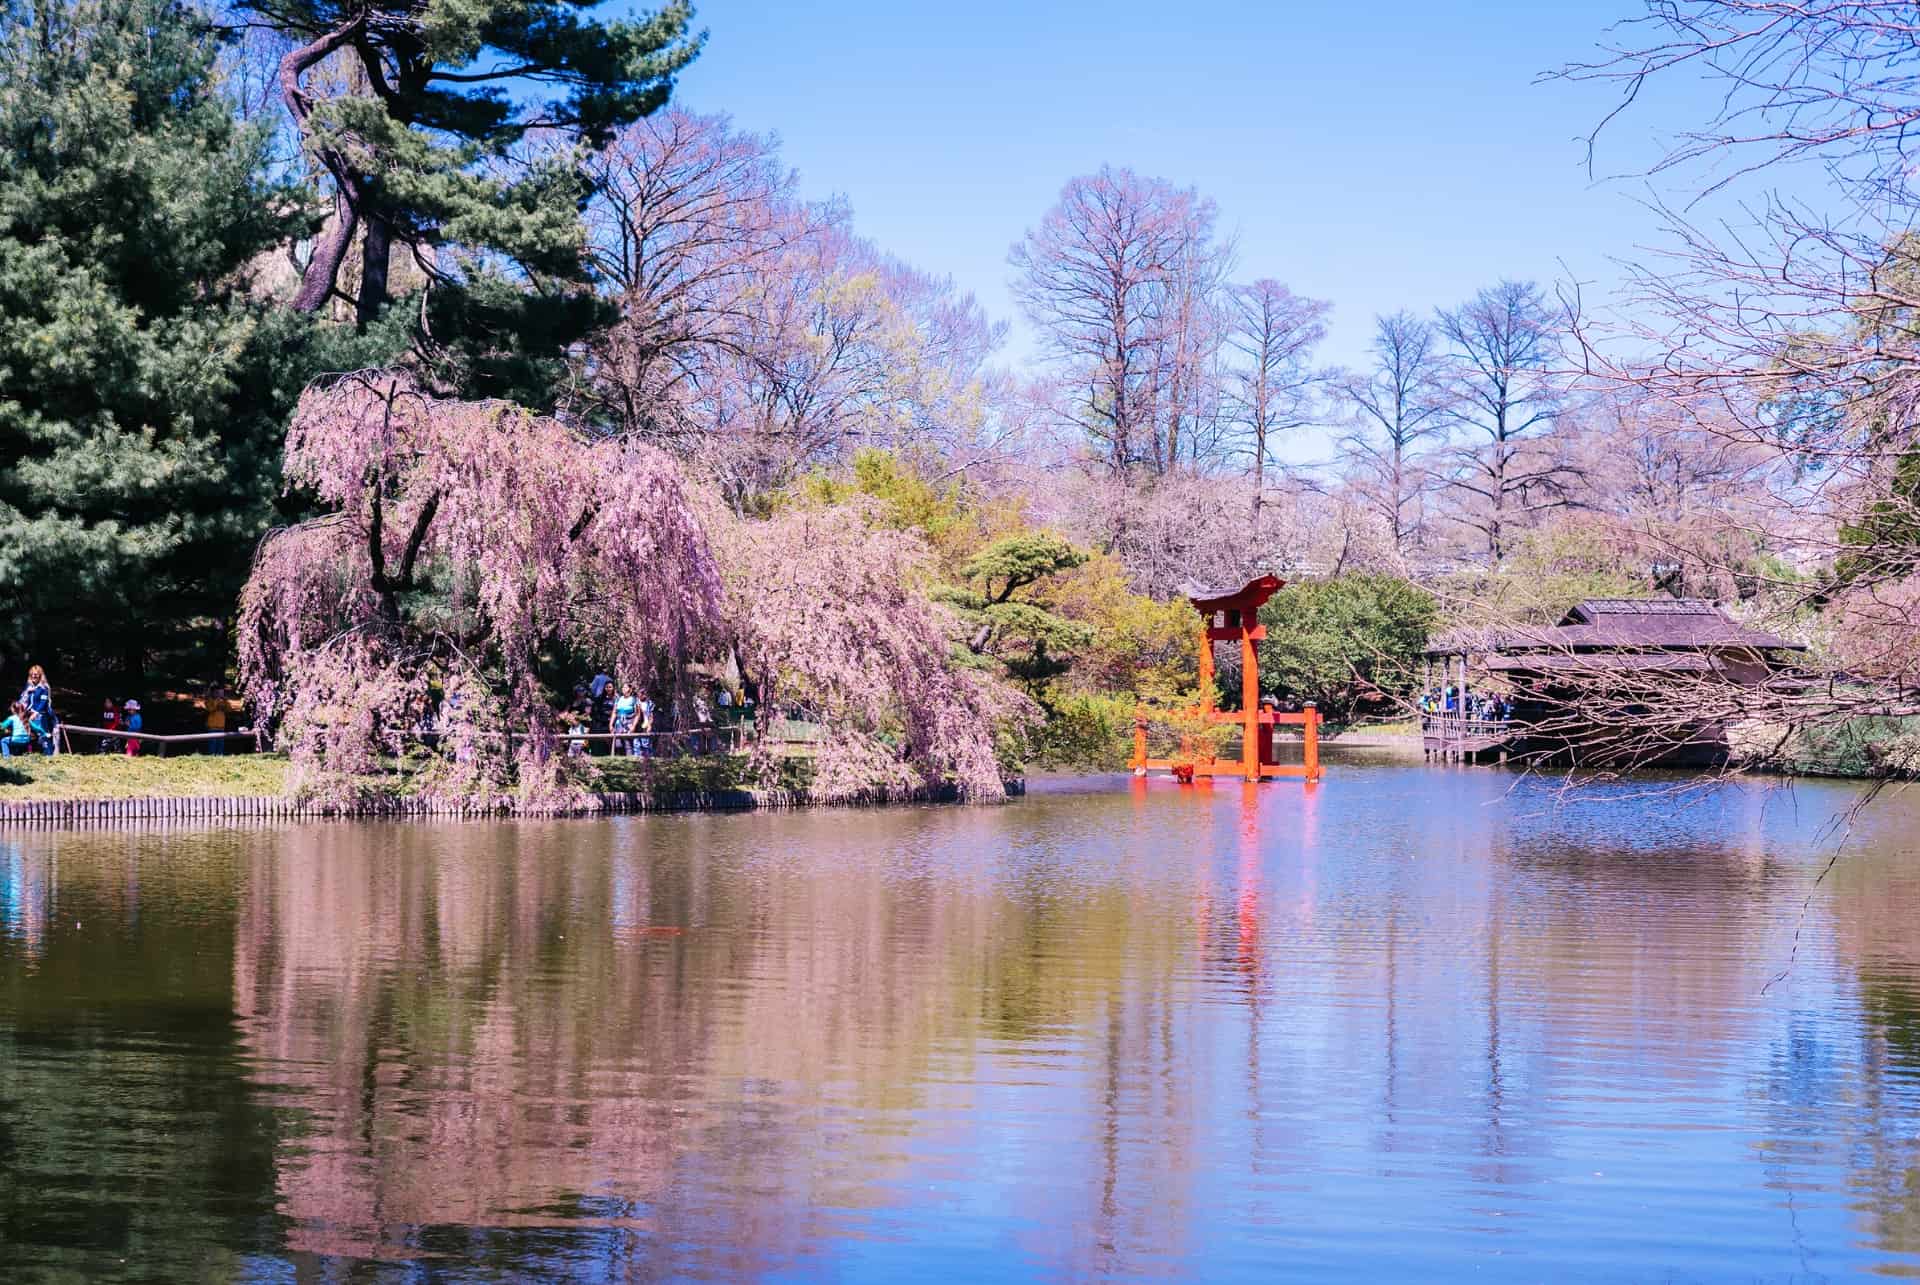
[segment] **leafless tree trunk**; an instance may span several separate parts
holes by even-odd
[[[1376,319],[1373,368],[1368,375],[1349,377],[1342,390],[1361,426],[1341,442],[1357,466],[1357,488],[1386,524],[1395,549],[1404,554],[1423,523],[1418,507],[1429,484],[1427,472],[1418,452],[1421,443],[1444,429],[1446,404],[1441,384],[1441,358],[1431,325],[1404,311]]]
[[[1178,465],[1195,408],[1208,400],[1202,385],[1211,369],[1213,295],[1226,270],[1231,249],[1214,239],[1215,207],[1192,191],[1122,169],[1105,168],[1068,182],[1054,208],[1010,252],[1015,297],[1042,335],[1046,356],[1056,376],[1054,401],[1059,418],[1098,449],[1106,466],[1116,474],[1163,473]]]
[[[1566,505],[1575,469],[1557,455],[1548,439],[1564,404],[1552,370],[1560,333],[1537,285],[1504,280],[1456,309],[1439,313],[1438,330],[1451,348],[1445,379],[1445,417],[1469,439],[1450,450],[1452,466],[1444,481],[1457,498],[1454,518],[1483,536],[1489,557],[1497,563],[1507,550],[1514,533],[1545,511]]]
[[[1276,435],[1311,423],[1320,393],[1330,375],[1309,365],[1313,349],[1325,338],[1330,303],[1296,296],[1280,282],[1264,277],[1248,285],[1231,288],[1227,295],[1228,347],[1239,359],[1231,371],[1232,416],[1250,460],[1256,515],[1264,501],[1267,467]]]

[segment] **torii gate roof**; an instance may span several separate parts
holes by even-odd
[[[1190,602],[1202,615],[1210,615],[1217,611],[1237,609],[1246,612],[1255,612],[1286,582],[1268,573],[1251,580],[1238,590],[1206,590],[1190,587],[1187,594]]]

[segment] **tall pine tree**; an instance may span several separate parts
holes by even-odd
[[[327,337],[308,319],[248,297],[248,268],[269,248],[305,231],[310,209],[297,193],[267,182],[266,137],[240,125],[212,81],[215,42],[205,22],[168,0],[39,0],[0,8],[0,613],[0,653],[12,670],[25,658],[140,673],[149,657],[198,637],[218,647],[198,668],[209,677],[225,662],[214,624],[229,612],[276,497],[280,434],[297,391],[318,367],[379,352],[326,351]]]
[[[602,21],[591,14],[604,0],[235,0],[235,8],[274,28],[294,44],[278,65],[282,97],[311,160],[330,188],[334,212],[314,244],[292,305],[309,313],[349,297],[357,323],[370,326],[393,299],[395,256],[404,254],[430,284],[421,316],[424,354],[444,361],[443,380],[467,391],[546,403],[566,347],[611,315],[590,290],[580,209],[589,186],[572,148],[604,144],[614,131],[665,104],[677,72],[698,53],[701,37],[689,32],[690,6],[677,0],[638,18]],[[356,255],[358,273],[342,272]]]

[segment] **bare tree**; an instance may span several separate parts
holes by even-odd
[[[1451,348],[1445,375],[1445,418],[1469,439],[1450,449],[1451,466],[1444,482],[1457,498],[1453,518],[1484,538],[1489,557],[1497,563],[1514,533],[1541,513],[1567,504],[1575,469],[1558,456],[1547,439],[1564,405],[1553,367],[1560,333],[1537,285],[1505,280],[1459,307],[1439,313],[1436,326]]]
[[[835,462],[860,446],[931,448],[957,469],[983,457],[1004,428],[1001,412],[1011,398],[1005,377],[987,364],[1005,332],[950,281],[914,271],[853,234],[844,208],[799,202],[771,139],[733,131],[727,119],[669,111],[627,127],[596,163],[600,189],[586,214],[595,266],[618,294],[620,321],[595,339],[583,372],[590,408],[615,429],[659,441],[714,475],[734,504],[744,506],[810,468]]]
[[[1310,366],[1312,351],[1325,338],[1331,303],[1296,296],[1284,285],[1268,277],[1231,289],[1225,294],[1228,317],[1227,346],[1240,360],[1230,369],[1230,415],[1240,437],[1240,449],[1249,456],[1256,514],[1264,501],[1267,464],[1276,435],[1311,423],[1329,374]]]
[[[1218,451],[1225,414],[1222,379],[1222,362],[1229,323],[1223,293],[1232,258],[1231,244],[1214,241],[1212,203],[1194,200],[1185,207],[1173,274],[1164,293],[1155,372],[1156,394],[1153,400],[1163,424],[1164,462],[1159,471],[1207,461]]]
[[[1423,499],[1431,480],[1420,450],[1421,444],[1444,429],[1446,404],[1441,381],[1441,355],[1431,326],[1407,311],[1376,317],[1372,370],[1366,374],[1348,377],[1341,389],[1360,425],[1340,442],[1353,461],[1355,488],[1386,523],[1395,549],[1404,553],[1423,528]]]
[[[971,296],[958,293],[949,280],[927,276],[889,258],[844,230],[836,229],[786,247],[756,283],[756,312],[731,347],[714,347],[691,392],[688,413],[701,428],[701,452],[737,504],[785,485],[806,469],[842,459],[861,445],[900,450],[920,444],[951,452],[977,438],[985,400],[997,393],[999,382],[985,366],[1001,335]]]
[[[592,262],[619,299],[620,319],[596,339],[592,360],[604,412],[624,431],[667,440],[705,431],[707,425],[687,413],[717,354],[747,358],[752,334],[766,314],[767,281],[792,251],[846,224],[843,209],[805,204],[796,197],[794,176],[780,165],[774,139],[733,130],[729,119],[670,109],[626,128],[592,163],[597,193],[587,212]]]
[[[1642,386],[1606,387],[1587,402],[1584,413],[1589,438],[1583,470],[1588,484],[1587,505],[1673,527],[1685,524],[1704,512],[1728,512],[1765,484],[1765,472],[1775,457],[1742,440],[1738,424],[1720,417],[1714,406],[1690,406],[1681,414],[1669,399],[1651,394]]]
[[[1601,58],[1564,69],[1567,78],[1617,84],[1622,98],[1594,134],[1641,102],[1650,84],[1701,79],[1713,88],[1705,118],[1683,124],[1653,170],[1691,190],[1663,209],[1671,238],[1661,254],[1633,268],[1624,295],[1632,321],[1611,334],[1579,334],[1589,370],[1659,430],[1622,425],[1611,450],[1638,445],[1637,458],[1614,463],[1633,489],[1624,502],[1691,520],[1697,507],[1714,517],[1715,540],[1694,542],[1722,583],[1736,584],[1749,616],[1816,650],[1769,681],[1738,683],[1719,673],[1664,677],[1658,689],[1610,690],[1600,675],[1574,686],[1576,715],[1654,744],[1704,722],[1743,730],[1748,763],[1794,761],[1820,742],[1871,720],[1920,718],[1920,432],[1920,197],[1913,184],[1920,87],[1911,74],[1916,28],[1912,5],[1869,0],[1843,4],[1785,0],[1653,0],[1642,17],[1615,29]],[[1751,190],[1782,165],[1817,164],[1825,179],[1812,199]],[[1920,771],[1920,741],[1891,722],[1896,755],[1881,766]],[[1701,200],[1723,190],[1741,200],[1720,224],[1698,218]]]
[[[1646,0],[1644,15],[1613,28],[1598,60],[1571,64],[1557,74],[1568,79],[1616,84],[1622,99],[1602,120],[1589,142],[1636,103],[1649,82],[1696,76],[1720,90],[1709,118],[1683,129],[1653,171],[1688,173],[1695,162],[1713,162],[1716,170],[1699,182],[1700,191],[1713,191],[1773,165],[1805,159],[1840,168],[1846,181],[1888,194],[1908,193],[1920,134],[1920,86],[1910,70],[1917,25],[1912,4],[1890,0]]]
[[[1770,499],[1767,483],[1773,455],[1741,440],[1736,426],[1718,418],[1712,407],[1691,407],[1681,414],[1670,401],[1629,385],[1606,387],[1584,400],[1563,431],[1581,471],[1580,503],[1593,519],[1610,524],[1610,544],[1627,554],[1633,574],[1646,576],[1655,587],[1679,596],[1731,597],[1743,592],[1766,545],[1756,534]]]
[[[1053,209],[1010,252],[1014,295],[1039,332],[1054,376],[1054,406],[1059,419],[1096,446],[1107,468],[1124,476],[1143,470],[1157,474],[1177,466],[1192,444],[1185,431],[1208,395],[1202,385],[1213,366],[1209,306],[1230,258],[1230,248],[1215,238],[1215,206],[1192,191],[1124,169],[1107,168],[1069,181]]]

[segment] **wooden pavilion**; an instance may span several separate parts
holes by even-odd
[[[1552,627],[1513,630],[1482,637],[1458,635],[1438,639],[1425,650],[1426,692],[1439,694],[1441,707],[1422,711],[1423,745],[1429,756],[1472,760],[1490,754],[1557,755],[1579,761],[1600,739],[1582,737],[1578,713],[1582,702],[1597,699],[1631,705],[1637,696],[1656,697],[1684,681],[1715,680],[1748,686],[1780,679],[1787,654],[1805,650],[1801,645],[1735,621],[1709,599],[1606,599],[1583,600]],[[1724,727],[1703,723],[1683,729],[1667,746],[1638,765],[1692,766],[1724,760],[1727,750]],[[1489,717],[1474,696],[1498,693],[1505,717]]]

